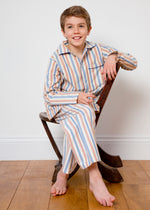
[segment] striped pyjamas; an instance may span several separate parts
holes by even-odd
[[[70,173],[72,169],[73,169],[76,162],[80,165],[81,168],[86,168],[95,162],[100,161],[100,157],[98,151],[96,142],[95,137],[95,113],[93,109],[88,105],[82,104],[75,104],[73,105],[67,105],[62,107],[61,111],[57,114],[55,118],[57,122],[61,124],[63,128],[65,133],[64,137],[63,150],[63,172],[66,173]]]
[[[70,51],[68,47],[68,41],[64,41],[50,58],[50,60],[46,76],[44,87],[44,97],[47,114],[49,119],[56,118],[57,122],[61,123],[65,132],[64,139],[63,162],[63,170],[65,173],[69,173],[73,167],[73,166],[76,161],[83,169],[91,165],[91,164],[100,160],[99,154],[97,148],[94,131],[95,125],[95,111],[99,113],[99,107],[97,103],[98,97],[106,82],[103,77],[102,74],[105,62],[109,55],[114,53],[117,54],[117,59],[123,69],[131,70],[136,68],[137,64],[136,59],[132,55],[123,53],[113,48],[98,43],[98,44],[86,41],[82,59],[78,58],[75,54]],[[80,92],[91,93],[96,96],[93,100],[91,106],[76,103]]]

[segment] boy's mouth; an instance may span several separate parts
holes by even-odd
[[[81,38],[81,36],[77,36],[72,38],[75,40],[80,40]]]

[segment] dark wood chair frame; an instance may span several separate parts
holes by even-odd
[[[117,168],[123,166],[122,162],[119,156],[111,155],[107,153],[97,144],[99,152],[101,159],[101,161],[97,163],[98,165],[98,167],[101,173],[103,178],[108,181],[114,183],[118,183],[123,181],[123,179]],[[53,137],[47,124],[47,122],[50,123],[57,123],[54,118],[50,120],[48,118],[46,112],[41,112],[39,115],[47,135],[56,154],[58,158],[58,161],[55,167],[54,173],[52,178],[52,182],[55,182],[56,180],[58,171],[61,169],[62,165],[62,156]],[[115,79],[111,80],[107,79],[107,81],[101,93],[97,103],[100,107],[100,112],[98,113],[96,113],[96,125],[97,125],[99,118],[107,98],[109,94],[111,88]],[[70,175],[69,173],[69,179],[78,171],[79,167],[78,163],[74,170]],[[120,66],[119,62],[118,64],[117,62],[116,69],[117,73],[118,73]]]

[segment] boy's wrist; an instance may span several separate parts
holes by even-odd
[[[114,59],[116,63],[117,63],[119,59],[118,58],[118,52],[113,52],[115,53],[112,53],[108,56]]]

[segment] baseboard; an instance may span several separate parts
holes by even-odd
[[[37,160],[41,159],[44,160],[49,159],[53,160],[58,158],[57,157],[50,144],[48,138],[11,138],[7,139],[0,139],[0,160]],[[124,160],[150,160],[150,154],[149,150],[150,146],[150,138],[132,138],[126,137],[128,138],[102,137],[98,137],[97,139],[97,143],[107,152],[113,155],[120,155],[120,157]],[[62,139],[60,138],[56,138],[56,142],[61,152],[62,150]]]

